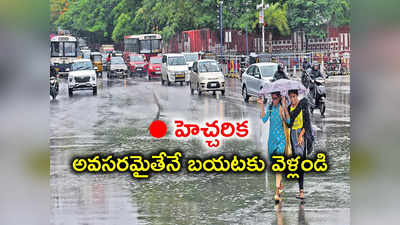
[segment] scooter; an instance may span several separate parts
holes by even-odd
[[[320,110],[321,117],[323,118],[326,116],[324,115],[326,108],[326,95],[325,78],[319,77],[312,79],[310,74],[304,71],[302,78],[302,82],[304,86],[310,90],[308,96],[305,97],[309,100],[308,101],[310,106],[310,110],[313,114],[313,110],[317,108]]]
[[[57,78],[52,76],[51,78],[50,76],[50,95],[51,95],[53,100],[56,99],[57,94],[58,96],[59,86]]]
[[[320,77],[316,78],[313,82],[314,84],[314,97],[315,101],[314,108],[318,108],[320,109],[321,117],[323,118],[326,116],[324,115],[326,108],[326,102],[325,104],[326,98],[326,94],[325,79]],[[313,113],[313,109],[312,108],[311,113]]]

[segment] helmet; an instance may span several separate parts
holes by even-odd
[[[284,64],[280,63],[278,65],[278,71],[283,71],[284,66],[282,65]]]
[[[319,64],[317,61],[314,61],[312,65],[312,69],[314,70],[319,70],[320,65]],[[316,68],[317,66],[317,69]]]

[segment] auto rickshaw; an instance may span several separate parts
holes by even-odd
[[[102,59],[102,54],[99,52],[91,52],[90,57],[91,60],[94,67],[97,67],[96,71],[97,77],[101,76],[102,77],[103,68]]]

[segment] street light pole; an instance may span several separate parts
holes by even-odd
[[[264,20],[263,18],[262,29],[262,51],[264,54],[265,50],[265,42],[264,27]],[[262,0],[262,9],[261,9],[263,13],[262,14],[264,17],[264,0]]]
[[[246,55],[248,56],[249,55],[248,50],[248,23],[246,20]]]
[[[265,32],[264,25],[264,10],[269,7],[269,5],[268,3],[265,7],[264,4],[264,0],[262,0],[262,1],[261,5],[257,5],[257,9],[261,9],[259,13],[259,23],[263,24],[262,25],[262,51],[264,54],[265,50],[265,35],[264,30]]]
[[[223,46],[222,31],[222,7],[223,1],[220,1],[219,4],[220,4],[219,11],[219,17],[220,33],[220,55],[222,58],[223,50]]]

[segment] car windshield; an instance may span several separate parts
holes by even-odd
[[[270,65],[266,66],[266,65],[264,66],[259,66],[261,73],[263,77],[272,77],[277,70],[278,65]]]
[[[192,62],[197,60],[198,59],[198,55],[195,53],[191,54],[184,54],[185,58],[187,62]]]
[[[125,64],[123,58],[121,57],[112,57],[111,60],[111,64]]]
[[[158,58],[150,58],[150,64],[161,64],[162,62],[161,58],[157,57]]]
[[[130,56],[130,61],[135,62],[144,62],[144,60],[142,56]]]
[[[89,61],[79,61],[81,62],[77,62],[73,63],[71,67],[72,71],[85,70],[89,70],[93,69],[92,63]]]
[[[207,61],[203,62],[199,62],[199,72],[220,72],[219,67],[216,61]]]
[[[175,57],[169,57],[168,60],[168,65],[186,65],[185,57],[181,56],[177,56]]]

